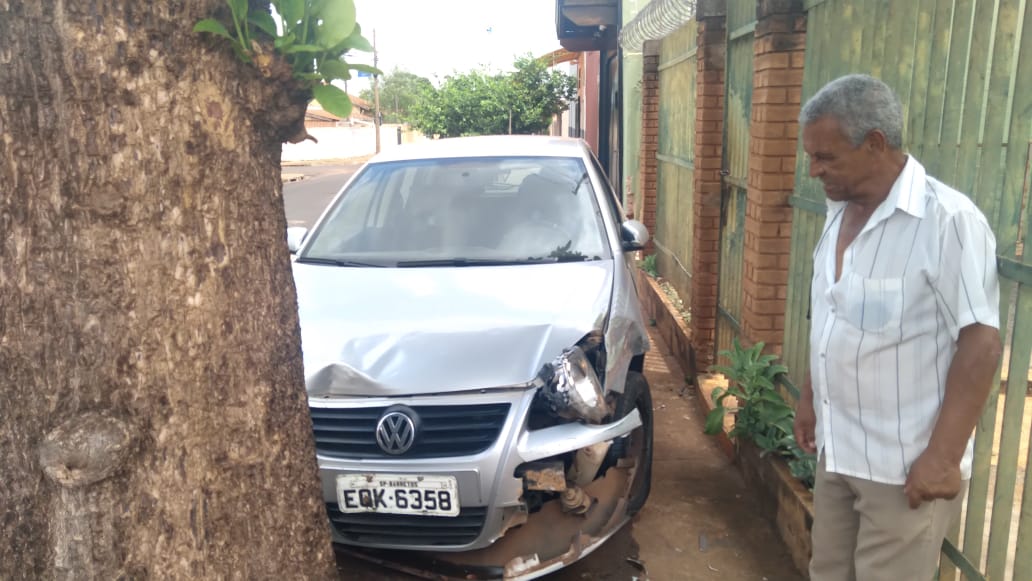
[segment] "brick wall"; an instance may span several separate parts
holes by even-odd
[[[749,342],[764,341],[770,351],[780,355],[785,325],[786,295],[791,242],[792,210],[788,202],[793,190],[804,57],[806,19],[802,0],[762,0],[758,3],[754,47],[754,76],[750,136],[750,150],[744,260],[743,305],[743,336]]]
[[[641,142],[639,156],[639,163],[641,198],[636,204],[634,217],[644,223],[651,233],[655,233],[657,228],[656,215],[657,191],[657,160],[659,125],[659,75],[660,43],[656,41],[645,41],[643,50]],[[654,253],[654,247],[651,240],[642,253],[648,255]]]
[[[697,17],[698,24],[697,47],[696,108],[693,201],[694,221],[691,292],[692,340],[700,367],[713,363],[715,347],[719,250],[724,93],[726,42],[726,8],[724,2],[700,1],[697,6]]]

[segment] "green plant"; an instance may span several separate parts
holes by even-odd
[[[711,369],[728,377],[728,389],[718,388],[713,391],[714,408],[706,417],[705,433],[712,435],[722,432],[724,416],[730,413],[735,415],[734,428],[727,434],[734,438],[746,438],[754,442],[760,449],[762,455],[773,453],[785,458],[793,475],[811,487],[816,467],[816,460],[814,455],[803,452],[796,443],[793,432],[794,410],[777,391],[775,383],[780,375],[788,372],[784,365],[775,363],[777,356],[762,353],[764,343],[758,342],[749,348],[743,348],[736,336],[731,350],[720,351],[720,355],[728,359],[730,365],[715,365]],[[732,395],[736,403],[729,406]]]
[[[792,475],[803,483],[807,488],[813,489],[817,467],[817,459],[815,455],[804,452],[800,449],[793,438],[792,445],[789,447],[788,454],[782,453],[786,457],[789,468]]]
[[[193,31],[218,35],[230,41],[235,52],[244,62],[253,63],[267,77],[291,76],[308,90],[325,110],[342,118],[351,115],[351,101],[345,92],[331,83],[335,80],[349,80],[353,69],[380,75],[378,68],[346,62],[343,58],[350,50],[371,51],[373,46],[362,36],[353,0],[272,0],[261,7],[251,6],[248,0],[227,0],[232,20],[232,32],[214,18],[203,19],[195,24]]]
[[[658,278],[657,259],[657,254],[652,254],[645,257],[640,263],[640,267],[650,276],[654,278]]]

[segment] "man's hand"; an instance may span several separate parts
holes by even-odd
[[[804,390],[796,406],[796,411],[793,429],[796,442],[803,451],[812,454],[816,454],[815,426],[816,422],[815,412],[812,399],[812,391],[808,395]]]
[[[917,459],[910,468],[904,487],[904,492],[908,498],[910,507],[914,509],[918,508],[922,502],[937,499],[953,499],[960,493],[962,481],[959,466],[956,462],[952,462],[927,449]]]

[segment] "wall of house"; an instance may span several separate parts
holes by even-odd
[[[319,141],[306,140],[299,144],[283,144],[281,160],[285,162],[307,161],[363,157],[375,154],[375,128],[370,125],[356,125],[354,126],[326,127],[312,127],[307,131]],[[381,125],[381,150],[398,147],[398,129],[403,126],[393,124]],[[421,133],[402,129],[402,143],[410,143],[424,139]]]

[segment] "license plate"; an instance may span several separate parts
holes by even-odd
[[[360,513],[369,512],[391,514],[437,516],[455,517],[459,514],[459,506],[457,480],[454,476],[370,473],[372,474],[341,474],[336,477],[339,511],[346,513]]]

